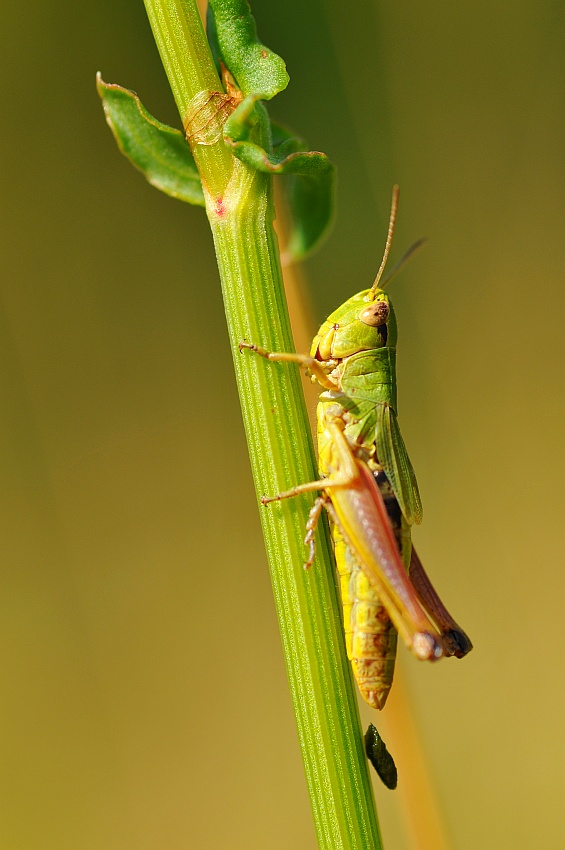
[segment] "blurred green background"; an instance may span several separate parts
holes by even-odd
[[[95,91],[94,72],[137,91],[153,115],[180,125],[140,0],[1,4],[2,278],[0,309],[2,763],[0,846],[6,850],[314,849],[315,843],[232,372],[211,239],[204,214],[155,192],[117,152]],[[564,315],[564,5],[551,0],[385,4],[254,0],[261,38],[287,60],[291,87],[273,102],[273,113],[330,155],[339,167],[338,216],[332,238],[306,266],[316,324],[355,290],[370,285],[381,256],[392,183],[402,187],[394,256],[423,234],[430,244],[391,287],[400,327],[400,422],[420,481],[426,520],[415,536],[420,553],[446,601],[474,639],[475,649],[466,661],[423,666],[400,651],[400,664],[451,849],[563,848],[565,769],[563,650]],[[413,850],[398,795],[375,787],[386,848]]]

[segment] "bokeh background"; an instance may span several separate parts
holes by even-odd
[[[5,850],[313,849],[315,844],[232,372],[211,239],[204,214],[155,192],[116,151],[95,91],[94,72],[137,91],[153,115],[180,125],[140,0],[1,4],[2,246],[0,318],[2,767],[0,846]],[[554,0],[420,3],[254,0],[261,38],[287,60],[292,84],[272,105],[273,113],[330,155],[339,167],[338,215],[332,237],[304,269],[316,324],[351,293],[370,284],[380,259],[393,181],[403,188],[394,256],[423,234],[430,244],[391,286],[400,326],[400,420],[424,496],[425,521],[414,537],[441,594],[473,637],[476,650],[464,661],[420,666],[401,649],[399,667],[449,848],[456,850],[556,850],[564,846],[563,803],[565,772],[563,649],[564,375],[564,6]],[[414,850],[401,796],[375,786],[386,847]]]

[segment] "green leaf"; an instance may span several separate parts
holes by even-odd
[[[335,168],[326,155],[316,151],[308,151],[306,143],[279,125],[273,125],[273,153],[269,154],[266,150],[251,139],[254,132],[254,110],[257,104],[257,95],[246,98],[230,117],[224,128],[224,139],[232,148],[236,156],[251,167],[264,172],[286,176],[285,194],[290,213],[291,225],[286,253],[293,260],[302,260],[320,245],[333,222],[335,187]]]
[[[298,261],[302,260],[319,248],[331,229],[335,213],[335,198],[336,170],[332,163],[326,159],[328,167],[315,172],[291,174],[282,181],[284,199],[288,208],[290,223],[286,253],[290,260]],[[304,158],[311,156],[306,142],[295,136],[285,128],[272,122],[274,155],[279,159],[298,151],[304,152]]]
[[[237,82],[245,98],[227,121],[224,128],[224,139],[238,158],[254,169],[273,174],[284,175],[284,196],[289,209],[290,229],[286,255],[293,261],[301,260],[318,248],[329,230],[333,219],[335,187],[335,168],[323,153],[308,151],[306,143],[280,127],[272,124],[273,145],[270,144],[268,116],[258,101],[270,99],[287,85],[288,77],[283,60],[258,41],[255,24],[246,0],[210,0],[207,15],[207,36],[216,65],[223,62]]]
[[[158,121],[146,110],[135,93],[114,84],[106,84],[98,73],[97,78],[97,90],[102,100],[106,118],[121,151],[145,176],[151,184],[170,196],[195,205],[204,206],[204,198],[200,178],[189,147],[182,133]]]
[[[218,35],[216,22],[213,10],[209,2],[206,9],[206,35],[214,63],[219,77],[222,75],[221,62],[225,62],[222,55],[218,39]]]
[[[253,94],[265,100],[269,100],[287,87],[289,79],[284,61],[260,42],[257,37],[256,25],[247,0],[210,0],[209,6],[212,10],[216,25],[216,31],[211,40],[213,44],[217,38],[217,43],[221,57],[245,96]],[[208,33],[213,33],[208,24]]]

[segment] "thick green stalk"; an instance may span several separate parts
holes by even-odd
[[[195,96],[203,91],[218,92],[223,91],[203,30],[196,2],[181,2],[177,0],[161,0],[157,2],[145,1],[145,5],[155,39],[181,118],[184,122],[190,103]],[[230,177],[232,156],[220,138],[215,144],[195,146],[193,155],[202,178],[206,175],[210,192],[214,194],[224,189]]]
[[[302,496],[260,509],[292,696],[319,844],[321,850],[379,850],[381,843],[350,670],[345,655],[333,564],[324,524],[320,524],[317,561],[307,574],[302,567],[305,555],[303,540],[311,497]],[[272,494],[317,477],[312,444],[297,368],[288,364],[272,364],[246,351],[240,352],[237,343],[244,339],[278,351],[293,350],[273,221],[272,177],[247,167],[220,142],[204,151],[193,150],[201,174],[220,272],[232,350],[257,494]],[[210,77],[213,66],[194,0],[144,0],[181,115],[185,114],[188,103],[203,89],[213,90]],[[236,487],[222,494],[228,501]]]

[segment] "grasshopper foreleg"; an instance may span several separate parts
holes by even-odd
[[[338,387],[337,383],[330,378],[319,361],[308,355],[283,352],[271,352],[261,347],[251,343],[243,342],[239,342],[239,350],[247,349],[270,361],[290,362],[294,362],[310,371],[320,385],[329,390],[336,390]]]

